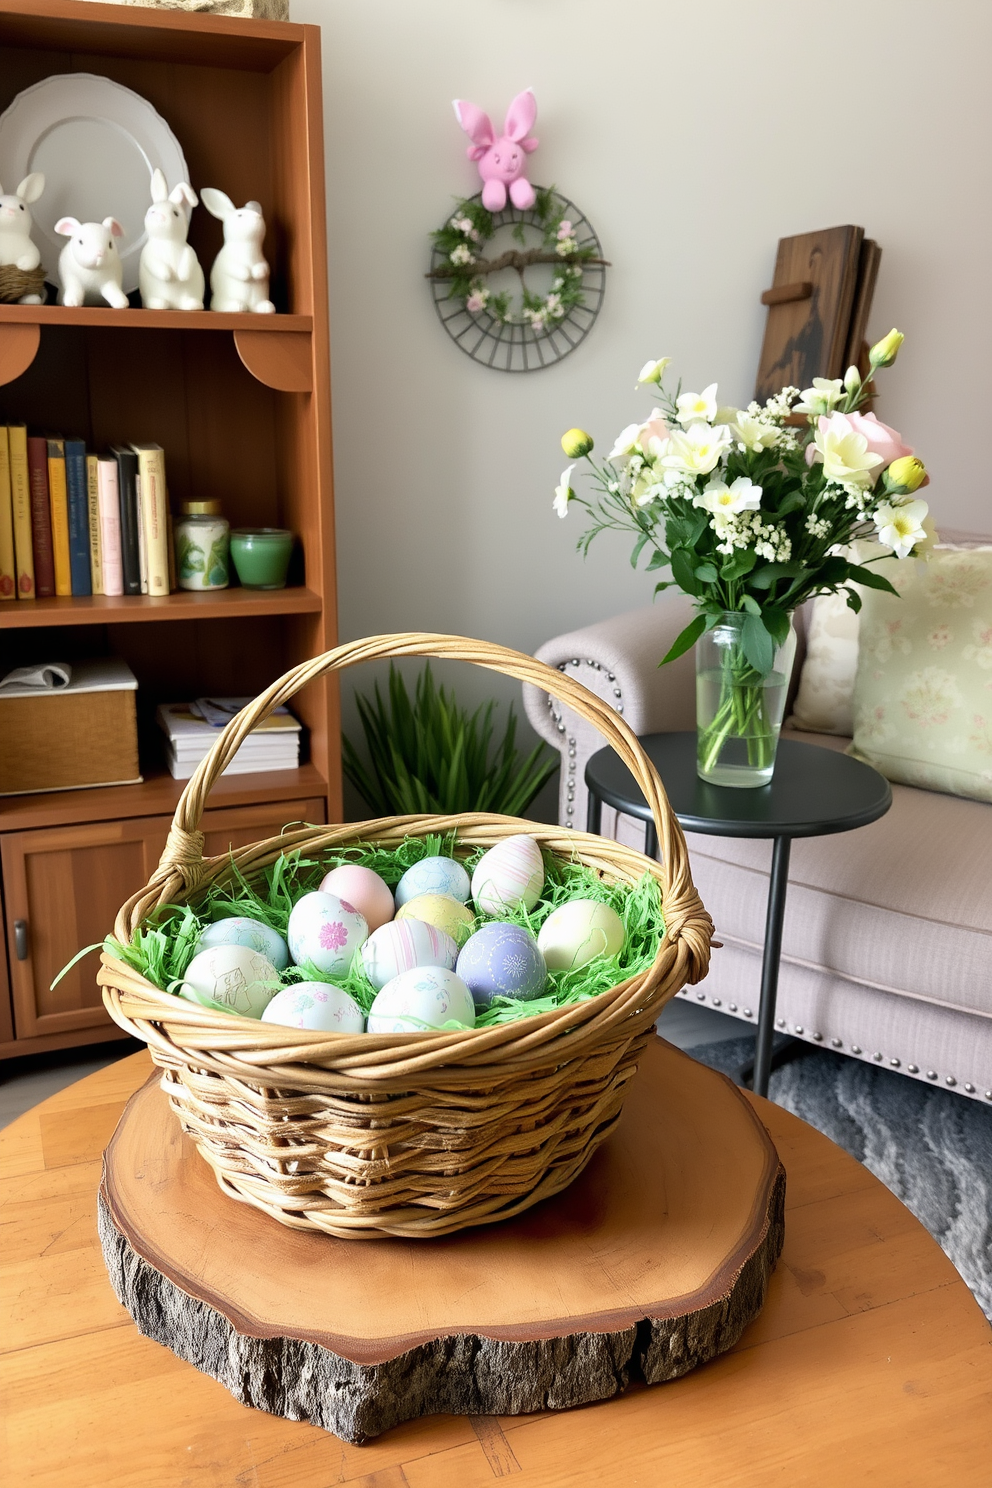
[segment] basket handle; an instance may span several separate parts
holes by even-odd
[[[203,864],[203,834],[198,830],[209,792],[251,730],[308,684],[327,674],[363,662],[389,658],[424,657],[469,662],[547,691],[592,724],[628,767],[644,795],[657,829],[663,875],[663,904],[668,940],[684,939],[698,975],[705,974],[713,925],[692,883],[685,840],[658,775],[629,725],[615,710],[580,683],[534,658],[490,642],[442,634],[416,632],[380,635],[344,644],[288,671],[230,721],[186,785],[177,805],[166,846],[148,887],[183,886],[188,893],[196,888]]]

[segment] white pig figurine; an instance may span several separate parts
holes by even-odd
[[[45,186],[45,178],[42,173],[34,172],[21,181],[14,194],[4,194],[0,185],[0,266],[15,267],[24,273],[39,268],[41,260],[39,250],[31,239],[32,217],[29,206],[41,196]],[[26,304],[41,304],[42,295],[35,293],[24,295],[19,302]]]
[[[249,201],[243,208],[236,208],[225,192],[207,186],[201,190],[202,201],[210,213],[223,222],[224,244],[214,261],[211,271],[211,311],[273,313],[275,308],[269,297],[269,266],[262,253],[265,225],[261,207],[257,201]]]
[[[200,310],[204,308],[204,274],[195,252],[187,243],[188,221],[185,206],[197,206],[197,197],[187,182],[180,183],[169,193],[164,173],[156,167],[151,180],[152,203],[144,217],[147,240],[141,252],[139,268],[139,284],[143,308],[149,309]]]
[[[62,288],[61,303],[66,306],[95,305],[104,300],[113,308],[128,308],[128,300],[122,289],[123,271],[115,240],[123,235],[123,228],[115,218],[109,217],[101,222],[80,223],[75,217],[63,217],[56,224],[54,231],[70,239],[59,256],[59,275]]]

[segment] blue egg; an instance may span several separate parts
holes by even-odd
[[[395,891],[396,908],[400,908],[408,901],[423,894],[438,894],[448,896],[463,904],[468,902],[471,889],[471,880],[465,868],[457,861],[448,857],[437,856],[422,859],[403,874]]]
[[[546,985],[547,967],[535,938],[528,930],[516,924],[496,921],[487,924],[471,936],[460,952],[456,966],[456,973],[471,989],[477,1010],[489,1007],[495,997],[501,996],[530,1001],[540,996]]]
[[[264,956],[280,971],[285,970],[289,963],[289,950],[285,939],[274,930],[257,919],[246,917],[230,917],[218,921],[206,927],[201,935],[196,948],[197,953],[218,945],[237,945],[246,946]]]

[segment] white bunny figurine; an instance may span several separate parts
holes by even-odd
[[[187,244],[188,220],[185,206],[196,207],[198,198],[187,182],[180,183],[169,193],[165,175],[156,167],[151,180],[152,204],[146,212],[144,220],[147,239],[140,256],[139,282],[142,304],[145,309],[204,310],[204,274],[194,250]]]
[[[214,261],[210,277],[212,311],[274,313],[275,307],[269,298],[269,266],[261,252],[266,227],[259,202],[250,201],[238,209],[224,192],[208,187],[201,190],[201,198],[210,213],[224,223],[224,244]]]
[[[4,194],[0,185],[0,266],[15,267],[23,273],[39,268],[41,260],[40,251],[31,239],[32,215],[28,206],[41,196],[45,186],[45,175],[35,172],[28,175],[20,184],[14,194]],[[28,293],[21,298],[20,304],[42,304],[42,295]]]
[[[122,226],[114,217],[107,217],[102,223],[90,222],[81,224],[75,217],[63,217],[56,223],[55,232],[70,238],[59,256],[59,275],[62,287],[61,303],[66,306],[98,305],[103,299],[113,308],[128,308],[128,300],[122,289],[122,265],[114,239],[124,235]]]

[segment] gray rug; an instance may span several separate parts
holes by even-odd
[[[943,1248],[988,1316],[992,1320],[992,1108],[971,1099],[838,1054],[811,1048],[808,1053],[772,1073],[769,1089],[770,1098],[829,1137],[868,1168],[910,1209]],[[711,1067],[731,1074],[753,1053],[753,1036],[692,1047],[686,1052]]]

